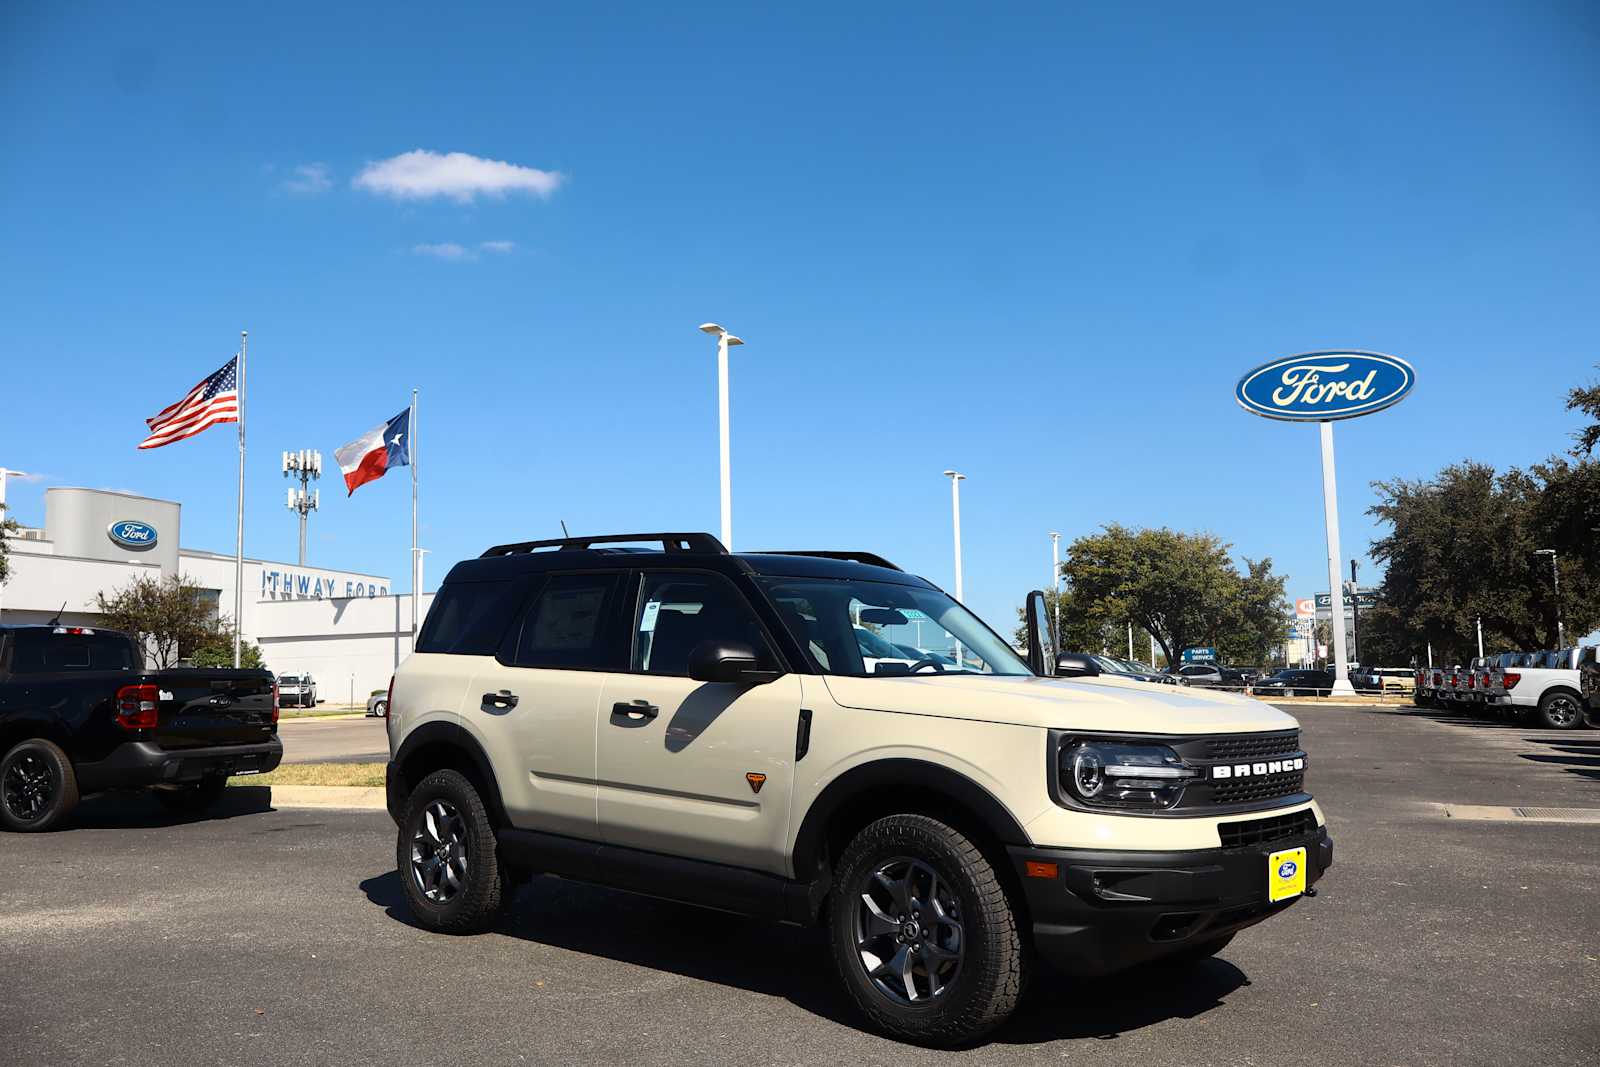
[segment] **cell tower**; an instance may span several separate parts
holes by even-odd
[[[300,450],[296,452],[282,452],[282,470],[286,477],[298,480],[300,486],[291,485],[287,491],[287,508],[299,514],[299,546],[298,563],[303,567],[306,562],[307,522],[308,514],[319,509],[320,490],[310,488],[310,482],[320,478],[322,471],[322,458],[320,452],[313,450]]]

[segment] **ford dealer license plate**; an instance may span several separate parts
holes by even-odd
[[[1276,902],[1299,896],[1305,892],[1307,885],[1306,864],[1308,851],[1304,846],[1269,854],[1267,860],[1270,902]]]

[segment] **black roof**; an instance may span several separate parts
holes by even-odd
[[[554,570],[578,570],[623,567],[691,567],[728,573],[863,580],[936,588],[918,576],[906,573],[876,553],[832,550],[800,550],[729,553],[713,534],[669,533],[602,535],[523,542],[492,547],[480,557],[456,563],[445,581],[473,581]],[[661,548],[640,548],[638,543],[661,544]]]

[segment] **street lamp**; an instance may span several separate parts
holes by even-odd
[[[730,460],[728,348],[745,343],[740,338],[731,334],[718,324],[708,322],[698,326],[701,331],[718,336],[718,380],[719,402],[721,539],[726,548],[732,550],[731,525],[731,475]]]
[[[1060,607],[1059,588],[1060,580],[1059,549],[1060,533],[1052,531],[1049,535],[1052,543],[1052,553],[1051,588],[1054,607],[1055,640],[1059,648],[1061,640]]]
[[[1548,556],[1550,560],[1553,585],[1553,597],[1555,602],[1557,629],[1557,648],[1565,648],[1564,629],[1561,617],[1559,593],[1559,573],[1557,563],[1557,551],[1551,547],[1535,550],[1534,555]]]
[[[966,476],[952,469],[942,473],[951,479],[955,586],[955,600],[963,601],[963,589],[959,484]]]

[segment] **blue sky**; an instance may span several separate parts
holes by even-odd
[[[251,331],[248,553],[292,561],[297,525],[284,506],[279,450],[335,447],[396,413],[420,387],[424,522],[431,588],[451,562],[497,542],[580,531],[717,528],[715,358],[697,323],[718,320],[745,337],[733,370],[734,528],[737,547],[866,547],[951,585],[948,466],[962,469],[967,600],[1002,626],[1025,590],[1046,581],[1052,528],[1071,538],[1112,521],[1210,530],[1289,573],[1291,595],[1326,589],[1316,430],[1248,416],[1230,395],[1241,372],[1276,355],[1343,345],[1396,353],[1418,368],[1417,390],[1396,409],[1337,427],[1345,554],[1366,550],[1372,479],[1424,475],[1463,457],[1520,465],[1569,446],[1563,392],[1598,361],[1600,11],[1576,2],[1484,5],[1348,4],[1317,14],[1275,5],[815,5],[769,12],[748,5],[425,7],[5,4],[0,18],[0,463],[47,476],[9,490],[17,518],[39,523],[46,484],[105,485],[183,501],[186,546],[232,550],[235,451],[230,429],[139,454],[143,422],[230,356],[241,328]],[[311,563],[389,574],[406,586],[409,486],[393,475],[346,498],[331,479],[312,523]],[[509,163],[515,170],[423,158],[420,175],[383,163],[417,150]]]

